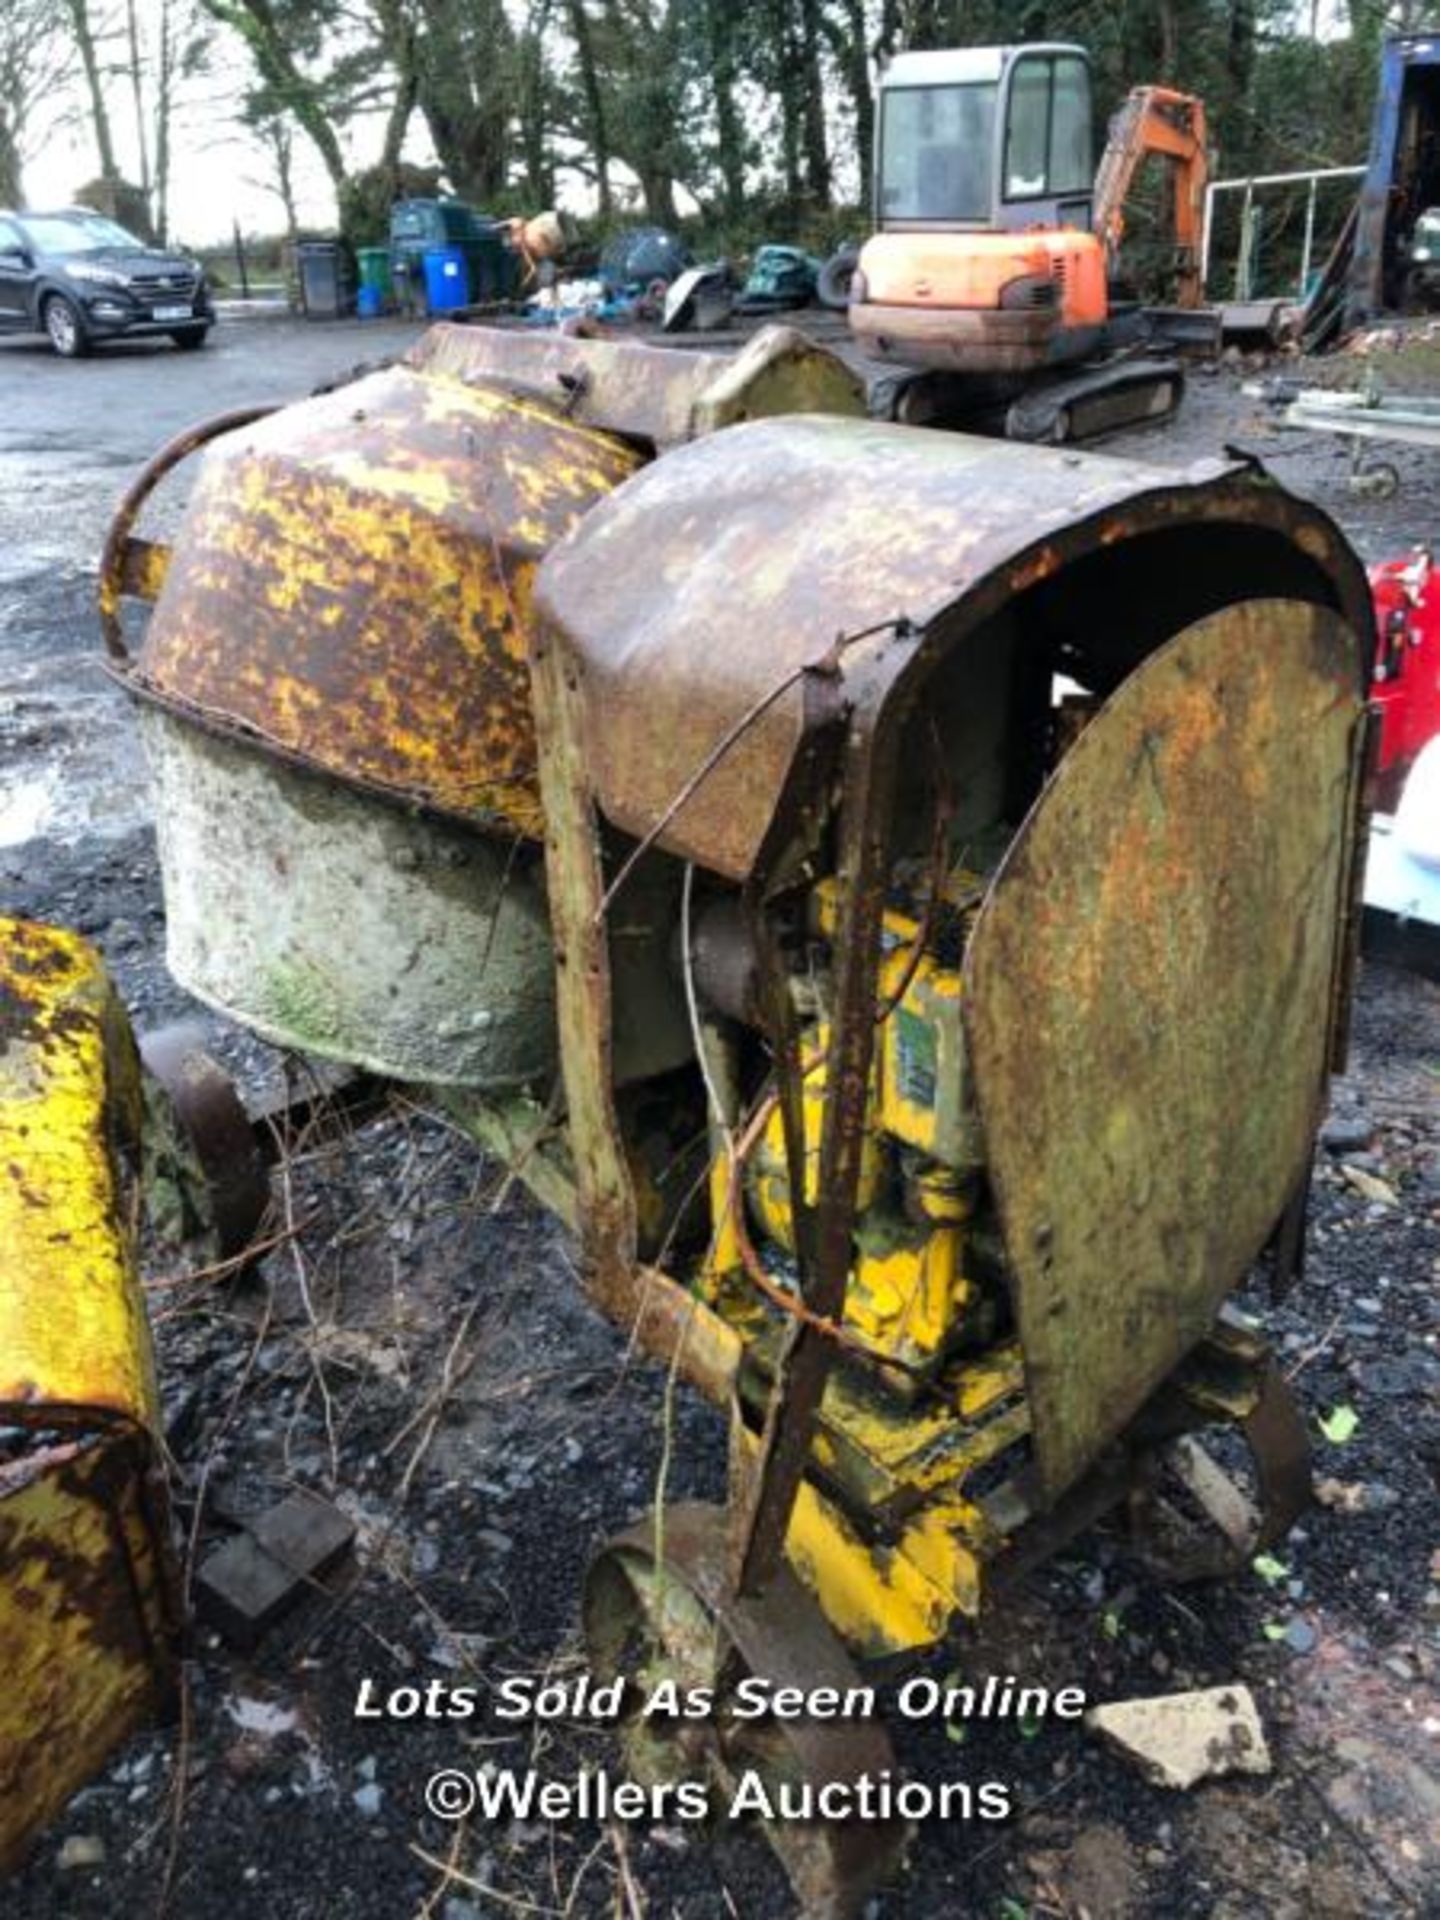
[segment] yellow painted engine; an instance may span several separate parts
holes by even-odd
[[[923,900],[900,893],[886,908],[882,919],[877,1046],[871,1072],[857,1200],[859,1218],[843,1320],[894,1391],[913,1394],[957,1349],[982,1345],[995,1334],[1000,1294],[992,1221],[984,1221],[983,1154],[965,1067],[960,971],[965,933],[983,897],[983,880],[971,870],[951,867],[920,881]],[[776,1273],[792,1283],[796,1239],[782,1115],[771,1110],[745,1169],[745,1197],[760,1238],[782,1254]],[[806,1060],[803,1100],[805,1205],[814,1209],[818,1195],[823,1120],[829,1096],[830,1024],[818,1009],[802,1030]],[[819,886],[810,903],[811,935],[823,945],[833,939],[838,918],[834,883]]]

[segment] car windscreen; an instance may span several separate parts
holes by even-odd
[[[18,222],[30,246],[38,253],[61,257],[113,249],[142,250],[143,243],[116,223],[98,214],[25,215]]]
[[[989,220],[991,211],[994,128],[998,86],[992,82],[888,88],[882,94],[879,211],[882,220]]]

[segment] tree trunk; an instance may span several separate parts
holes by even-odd
[[[154,224],[157,240],[162,246],[168,241],[168,207],[171,151],[170,140],[176,60],[175,33],[171,13],[171,0],[160,0],[157,30],[154,135]]]
[[[803,199],[802,156],[804,105],[804,79],[803,60],[794,15],[794,0],[780,0],[779,43],[781,127],[781,151],[785,198],[793,210]]]
[[[743,123],[734,97],[739,68],[735,50],[733,10],[722,0],[707,0],[705,24],[716,113],[718,160],[723,186],[724,209],[728,218],[735,219],[743,212],[745,197],[745,147]]]
[[[373,0],[373,14],[387,61],[393,72],[394,84],[378,168],[384,186],[383,191],[393,200],[398,194],[400,156],[417,101],[416,33],[413,18],[404,0]]]
[[[143,74],[144,61],[135,0],[126,0],[126,23],[130,70],[129,75],[133,102],[139,165],[139,186],[149,202],[152,185],[147,135]],[[153,204],[151,210],[153,221],[154,211]]]
[[[293,178],[293,145],[288,127],[278,121],[271,124],[270,143],[275,165],[277,190],[284,209],[288,237],[293,248],[299,244],[299,220]]]
[[[506,83],[514,77],[514,41],[502,0],[489,0],[482,6],[471,0],[422,0],[424,30],[417,43],[418,103],[441,162],[458,194],[483,206],[503,196],[508,182],[510,151],[510,100]]]
[[[883,66],[898,49],[904,36],[903,8],[900,0],[882,0],[877,32],[873,50],[877,62]],[[858,10],[863,14],[865,10],[864,0],[858,0]]]
[[[837,53],[851,101],[854,118],[857,162],[860,179],[861,204],[868,202],[872,190],[874,155],[875,113],[866,36],[866,0],[845,0],[845,32]]]
[[[831,194],[831,173],[824,114],[824,85],[821,62],[821,29],[819,0],[799,0],[799,71],[801,78],[803,105],[802,117],[806,192],[816,206],[829,206]]]
[[[0,103],[0,205],[22,207],[25,202],[22,179],[21,158],[16,137],[3,103]]]
[[[613,200],[610,173],[611,159],[604,102],[597,71],[589,21],[583,0],[568,0],[568,12],[571,29],[575,42],[582,89],[589,124],[590,142],[595,168],[600,218],[607,221],[613,217]]]
[[[516,51],[518,74],[517,101],[524,169],[529,198],[536,208],[548,208],[554,201],[554,171],[549,142],[549,78],[546,60],[545,41],[549,9],[548,0],[538,0],[519,38]]]
[[[683,140],[677,129],[680,90],[679,73],[683,31],[680,0],[667,0],[657,19],[654,7],[630,7],[617,0],[606,0],[602,39],[595,43],[606,60],[617,114],[609,126],[616,156],[634,172],[640,184],[648,220],[672,228],[679,218],[674,195],[678,152],[683,151]]]
[[[668,170],[664,168],[637,167],[643,195],[647,217],[652,223],[669,228],[676,226],[679,217],[674,195],[674,181]]]
[[[904,45],[906,49],[931,50],[954,44],[955,34],[948,19],[948,9],[944,0],[916,0],[910,10],[908,29],[904,33]],[[1018,37],[1035,37],[1027,33]]]
[[[346,224],[351,201],[349,172],[337,134],[318,90],[300,70],[279,32],[267,0],[202,0],[210,15],[239,34],[251,51],[262,79],[310,140],[319,155],[336,194],[342,228]],[[72,0],[72,4],[83,5],[85,0]]]
[[[68,6],[53,0],[0,0],[0,205],[24,205],[23,175],[28,136],[34,134],[36,122],[54,118],[58,103],[68,99],[77,73],[77,48]]]
[[[81,58],[90,104],[102,179],[110,181],[120,178],[115,157],[110,123],[94,34],[89,15],[88,0],[68,0],[68,11],[73,34]]]
[[[1225,104],[1232,111],[1242,108],[1248,96],[1254,71],[1256,47],[1256,0],[1230,0],[1226,47],[1226,70],[1233,89],[1232,98]]]

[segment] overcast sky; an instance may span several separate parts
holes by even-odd
[[[175,117],[170,201],[172,237],[201,245],[228,238],[237,219],[245,232],[279,232],[285,224],[280,199],[269,187],[274,175],[268,155],[235,124],[238,106],[249,76],[248,57],[217,30],[210,72],[188,83]],[[51,103],[48,121],[32,140],[24,175],[28,203],[35,208],[69,204],[78,188],[98,175],[99,165],[83,91],[74,85]],[[334,223],[335,204],[326,173],[305,136],[297,134],[293,145],[301,225],[323,227]],[[116,73],[106,91],[119,165],[129,180],[139,177],[133,98],[127,73]],[[383,132],[383,115],[361,117],[346,134],[347,153],[359,167],[377,159]],[[431,160],[417,116],[406,157]],[[142,17],[148,0],[139,0]]]
[[[230,239],[236,220],[246,234],[277,233],[284,227],[283,205],[273,188],[273,161],[237,123],[238,107],[252,75],[248,55],[225,31],[217,30],[208,72],[187,83],[175,114],[170,209],[170,237],[183,244],[206,245]],[[97,177],[99,164],[83,87],[75,83],[55,96],[30,138],[24,173],[27,203],[36,210],[71,203],[78,188]],[[297,130],[293,148],[299,219],[302,227],[332,228],[337,214],[328,176],[307,138]],[[112,43],[111,57],[118,67],[106,89],[118,162],[127,179],[139,179],[133,96],[127,69],[119,66],[121,49]],[[359,169],[376,162],[382,149],[385,115],[379,111],[357,116],[340,135],[350,164]],[[577,214],[594,210],[594,190],[587,181],[561,170],[558,180],[560,206]],[[404,157],[419,164],[434,165],[436,156],[419,113],[412,119]],[[623,190],[627,170],[615,163],[614,183]],[[138,0],[142,29],[153,0]]]

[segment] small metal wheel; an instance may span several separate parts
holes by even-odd
[[[1130,1520],[1140,1554],[1150,1569],[1168,1585],[1231,1578],[1248,1567],[1255,1555],[1281,1544],[1312,1499],[1309,1435],[1295,1395],[1272,1361],[1262,1376],[1253,1405],[1238,1422],[1237,1431],[1249,1455],[1249,1490],[1235,1479],[1193,1435],[1183,1435],[1169,1448],[1164,1465],[1185,1496],[1188,1513],[1167,1498],[1157,1479],[1137,1489],[1131,1499]]]
[[[245,1109],[227,1072],[206,1052],[199,1028],[183,1022],[141,1036],[140,1055],[146,1072],[145,1179],[147,1209],[159,1232],[174,1243],[198,1243],[208,1256],[229,1258],[241,1252],[254,1237],[269,1203],[269,1178]]]
[[[850,1784],[895,1773],[894,1755],[884,1726],[872,1719],[736,1718],[731,1712],[738,1683],[751,1674],[770,1688],[856,1688],[860,1676],[811,1597],[787,1566],[759,1598],[735,1598],[727,1577],[727,1515],[720,1507],[690,1502],[664,1509],[658,1550],[653,1517],[610,1542],[590,1565],[584,1600],[584,1623],[592,1670],[600,1680],[625,1676],[630,1713],[622,1732],[630,1778],[652,1785],[664,1780],[706,1779],[713,1811],[732,1801],[744,1783],[760,1783],[771,1806],[832,1784],[848,1806]],[[844,1920],[860,1910],[869,1892],[898,1864],[907,1832],[902,1821],[825,1818],[763,1820],[765,1834],[789,1876],[807,1918]],[[704,1718],[673,1718],[641,1711],[663,1683],[710,1690],[711,1710]]]
[[[1399,470],[1390,462],[1378,462],[1353,469],[1348,479],[1348,490],[1357,497],[1376,500],[1388,500],[1398,493],[1401,482]]]

